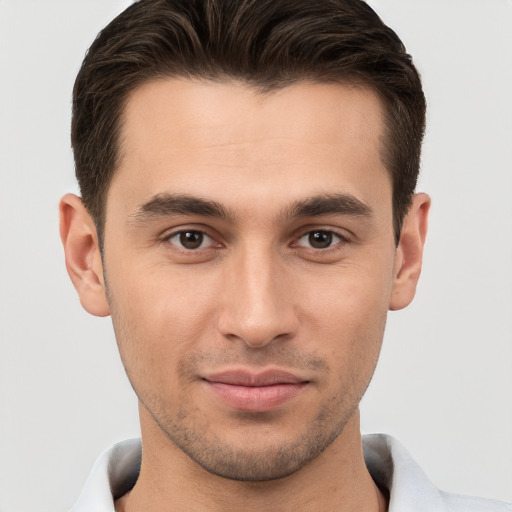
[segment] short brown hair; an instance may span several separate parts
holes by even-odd
[[[399,239],[403,219],[410,205],[419,172],[421,145],[425,127],[425,100],[419,75],[399,38],[363,0],[139,0],[125,10],[100,32],[87,53],[77,77],[73,92],[73,113],[71,137],[78,180],[84,204],[94,219],[101,243],[105,218],[106,195],[119,157],[119,138],[124,107],[131,93],[142,84],[152,79],[167,77],[198,78],[212,80],[240,80],[264,91],[272,91],[303,80],[367,85],[378,93],[385,107],[385,138],[382,149],[382,159],[393,180],[393,212],[395,240]]]

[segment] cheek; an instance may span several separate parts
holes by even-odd
[[[307,293],[301,293],[301,306],[306,315],[311,315],[311,320],[318,323],[318,327],[332,328],[340,333],[357,332],[370,332],[374,329],[379,330],[383,327],[383,316],[385,321],[392,289],[392,262],[387,265],[377,266],[358,264],[347,266],[334,267],[324,274],[313,279],[306,278],[302,284],[301,289],[307,289]]]
[[[309,293],[307,303],[303,304],[303,325],[307,331],[303,337],[306,343],[316,341],[316,349],[321,351],[333,370],[332,377],[347,384],[351,381],[361,381],[360,386],[365,386],[364,381],[369,380],[374,370],[381,347],[386,321],[392,282],[391,277],[391,266],[387,275],[368,266],[363,268],[340,269],[323,282],[323,286],[316,287],[314,292]]]
[[[190,282],[184,283],[178,275],[171,276],[168,272],[146,273],[142,279],[124,279],[121,272],[109,279],[109,300],[116,337],[123,362],[131,381],[143,379],[153,383],[160,381],[174,381],[180,360],[197,347],[197,342],[212,330],[211,317],[211,300]]]

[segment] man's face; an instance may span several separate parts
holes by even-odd
[[[202,83],[170,79],[149,83],[134,92],[127,105],[122,132],[122,157],[108,193],[103,260],[109,305],[123,362],[131,382],[150,419],[180,448],[210,472],[236,479],[264,480],[291,474],[321,453],[353,418],[376,365],[393,287],[395,254],[392,225],[392,188],[390,178],[381,161],[382,107],[376,95],[369,90],[335,85],[301,83],[264,96],[239,83]]]

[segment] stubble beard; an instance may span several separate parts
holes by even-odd
[[[248,429],[247,442],[237,445],[219,437],[210,426],[206,418],[202,419],[200,412],[197,408],[182,408],[171,418],[165,413],[166,409],[164,404],[159,404],[155,407],[148,407],[147,402],[142,403],[163,433],[173,444],[209,473],[224,478],[239,481],[260,482],[283,478],[297,472],[321,454],[340,434],[356,411],[361,397],[336,397],[331,398],[329,402],[305,428],[292,439],[288,438],[285,442],[273,442],[259,436],[256,442],[250,439],[251,432],[261,423],[263,429],[266,422],[266,413],[252,413],[251,424]]]
[[[358,374],[348,376],[324,402],[317,415],[292,436],[281,436],[281,442],[269,441],[264,435],[254,434],[259,424],[262,433],[269,428],[269,413],[246,413],[245,419],[248,425],[247,442],[235,444],[217,434],[204,413],[194,403],[183,400],[180,408],[171,415],[172,409],[163,397],[153,392],[166,387],[155,385],[148,388],[148,382],[139,382],[128,362],[138,357],[125,358],[119,340],[134,341],[129,334],[135,330],[122,321],[113,323],[123,364],[131,384],[140,401],[164,435],[179,449],[209,473],[231,480],[241,481],[262,482],[286,477],[300,470],[326,450],[341,433],[358,408],[359,403],[369,384],[376,366],[379,350],[374,355],[374,360],[359,368]],[[252,352],[249,358],[247,350],[233,351],[230,355],[223,351],[212,354],[190,355],[178,368],[179,382],[189,382],[197,375],[196,370],[202,360],[219,363],[224,363],[245,361],[256,365],[277,364],[292,368],[307,368],[329,374],[328,362],[310,355],[291,353],[277,345],[260,352]],[[151,380],[150,375],[141,373],[142,381]],[[112,318],[117,316],[111,306]]]

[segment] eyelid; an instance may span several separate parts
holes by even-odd
[[[313,232],[321,232],[330,233],[346,241],[350,241],[353,236],[351,232],[346,229],[339,228],[330,226],[316,225],[307,225],[309,226],[304,226],[299,229],[295,231],[294,239],[298,239],[304,236]]]
[[[174,245],[178,245],[180,249],[185,250],[189,250],[194,251],[205,248],[210,245],[213,239],[206,234],[201,232],[190,230],[183,230],[185,231],[180,231],[168,237],[167,241]],[[202,237],[201,243],[198,247],[191,249],[183,246],[179,240],[179,239],[183,233],[199,233]],[[176,239],[176,241],[172,240]]]
[[[182,252],[191,253],[218,247],[221,247],[222,245],[213,234],[211,234],[210,230],[203,226],[184,225],[186,226],[182,226],[176,227],[170,230],[166,230],[159,238],[161,243],[165,243],[173,246],[177,250]],[[206,247],[201,247],[194,249],[188,249],[178,244],[170,241],[171,239],[185,232],[194,232],[201,233],[204,237],[209,239],[210,241]]]
[[[196,252],[202,249],[219,248],[225,246],[224,242],[219,242],[220,237],[217,233],[212,233],[212,229],[207,226],[201,225],[183,225],[165,230],[159,237],[161,243],[169,243],[179,250],[186,252]],[[311,225],[309,226],[302,226],[300,230],[296,230],[296,234],[292,236],[292,242],[289,246],[302,247],[316,252],[320,251],[325,252],[330,250],[341,244],[345,245],[353,242],[353,235],[345,229],[322,226],[317,226]],[[340,240],[325,249],[319,249],[311,247],[303,246],[298,245],[298,240],[314,232],[322,232],[329,233],[338,238]],[[188,249],[170,241],[174,237],[188,231],[201,233],[205,237],[211,240],[207,247],[201,247],[197,249]]]
[[[304,247],[307,249],[311,249],[315,251],[327,251],[337,246],[337,245],[347,241],[342,236],[337,233],[333,231],[329,231],[325,229],[314,229],[303,234],[302,236],[297,239],[297,245],[300,247]],[[327,233],[332,235],[333,239],[331,244],[327,247],[313,247],[306,245],[301,245],[299,242],[304,238],[309,237],[313,233]],[[333,238],[337,238],[337,242],[335,239]]]

